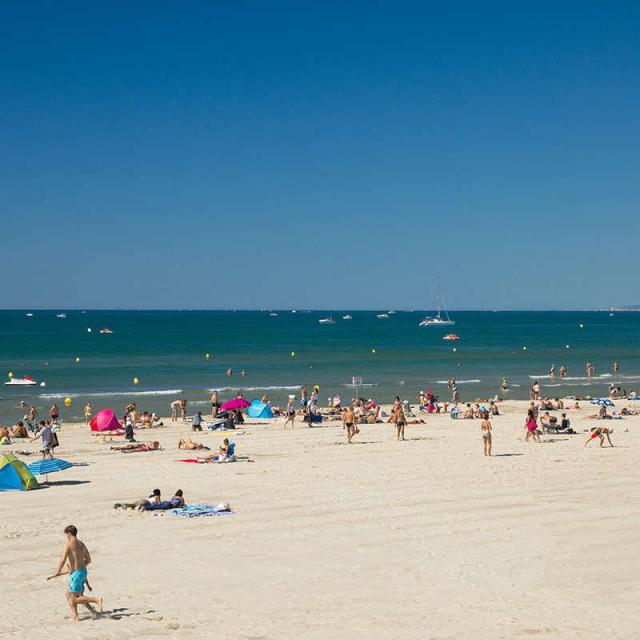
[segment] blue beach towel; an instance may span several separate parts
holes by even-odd
[[[184,507],[171,510],[171,513],[176,516],[190,518],[203,516],[207,516],[230,515],[234,513],[231,509],[222,509],[216,506],[205,504],[192,504]]]

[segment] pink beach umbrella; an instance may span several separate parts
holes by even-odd
[[[233,410],[245,408],[249,407],[250,403],[243,398],[235,398],[228,401],[223,404],[220,408],[221,411]]]

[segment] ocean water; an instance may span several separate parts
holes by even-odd
[[[507,397],[526,398],[532,381],[539,380],[546,395],[603,395],[612,381],[628,389],[640,389],[640,313],[626,312],[454,312],[455,327],[417,327],[425,312],[396,312],[388,320],[378,319],[375,311],[333,311],[334,325],[322,325],[317,322],[329,312],[278,311],[276,317],[261,311],[67,311],[64,319],[56,317],[56,311],[36,311],[28,318],[25,311],[0,311],[0,378],[12,371],[16,377],[29,376],[46,385],[29,388],[3,387],[0,391],[0,422],[9,423],[25,413],[16,406],[20,399],[46,410],[54,400],[61,407],[63,419],[80,419],[87,399],[95,408],[111,408],[120,413],[129,400],[135,400],[140,408],[167,414],[172,399],[186,397],[191,410],[208,408],[211,389],[219,389],[221,399],[233,396],[241,388],[249,398],[267,395],[277,404],[286,402],[287,394],[296,392],[300,385],[320,385],[322,400],[339,392],[349,399],[356,394],[351,385],[353,375],[363,377],[362,395],[389,402],[396,393],[413,401],[420,389],[430,389],[448,398],[446,380],[455,375],[463,399],[494,396],[504,375],[514,385]],[[547,378],[551,363],[568,366],[568,378],[563,382]],[[585,361],[592,360],[597,370],[591,384],[586,380]],[[456,343],[441,340],[446,333],[455,332],[462,338]],[[620,362],[620,373],[614,377],[611,363]],[[115,333],[106,336],[98,331],[107,326]],[[66,409],[62,401],[69,395],[73,404]],[[353,320],[340,319],[349,312]],[[229,366],[234,376],[225,375]],[[238,375],[245,368],[246,378]]]

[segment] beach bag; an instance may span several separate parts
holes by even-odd
[[[52,435],[52,439],[51,443],[52,449],[54,449],[59,446],[59,442],[58,437],[56,432],[53,432]]]

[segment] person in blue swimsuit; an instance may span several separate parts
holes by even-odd
[[[97,618],[97,611],[90,605],[97,604],[102,613],[103,601],[101,597],[85,596],[84,589],[87,582],[87,567],[91,561],[91,557],[87,548],[77,537],[77,528],[73,525],[69,525],[64,529],[67,539],[56,573],[46,579],[48,580],[69,573],[69,587],[66,596],[72,614],[71,618],[74,622],[79,620],[77,609],[78,604],[85,606],[90,611],[93,618]],[[68,571],[62,571],[68,562],[69,567]]]

